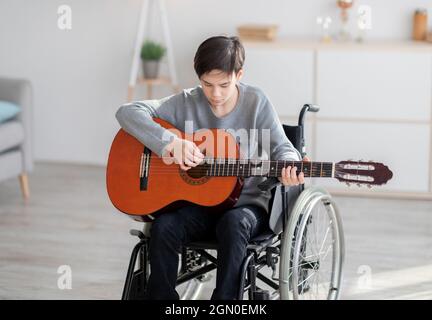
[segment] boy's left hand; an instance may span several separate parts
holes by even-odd
[[[281,177],[278,178],[281,183],[282,183],[286,186],[292,186],[296,185],[303,184],[305,183],[304,178],[304,173],[302,172],[297,176],[296,171],[297,173],[297,167],[293,167],[289,166],[287,168],[283,168],[281,173]],[[303,159],[303,161],[310,162],[310,160],[306,155]]]

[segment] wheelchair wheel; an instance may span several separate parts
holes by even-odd
[[[134,248],[132,252],[122,296],[122,300],[140,300],[145,298],[145,291],[151,271],[148,247],[148,241],[150,234],[151,222],[146,222],[143,227],[143,231],[135,230],[131,230],[131,234],[140,238],[141,240]],[[195,300],[200,299],[200,296],[205,284],[211,280],[212,276],[208,273],[206,273],[183,283],[177,286],[176,289],[181,300]],[[196,258],[196,253],[187,255],[186,259],[188,271],[192,271],[197,268],[205,266],[209,261],[201,261]],[[178,276],[182,274],[181,266],[179,263]]]
[[[320,187],[309,187],[302,192],[296,202],[286,225],[281,242],[281,251],[279,275],[280,289],[280,298],[284,300],[289,299],[326,299],[333,300],[339,297],[342,278],[344,255],[344,238],[342,224],[338,209],[329,193]]]

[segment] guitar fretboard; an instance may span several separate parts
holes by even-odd
[[[207,176],[227,176],[250,177],[281,177],[282,168],[290,166],[293,167],[297,167],[297,174],[303,172],[305,177],[333,177],[333,162],[315,162],[295,161],[273,160],[257,160],[235,159],[218,159],[209,158],[205,159],[206,163],[198,166],[195,168],[205,168]]]

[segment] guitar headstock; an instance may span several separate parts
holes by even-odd
[[[370,161],[366,162],[361,160],[359,161],[354,161],[351,160],[347,161],[342,161],[335,164],[335,168],[334,177],[340,181],[349,184],[354,183],[359,186],[363,185],[367,185],[369,188],[373,185],[382,185],[387,183],[393,176],[392,171],[385,165],[381,163]]]

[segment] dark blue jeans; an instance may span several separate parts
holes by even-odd
[[[246,256],[246,248],[250,239],[267,229],[269,218],[265,210],[255,206],[244,206],[231,209],[223,213],[208,212],[204,206],[190,205],[172,212],[161,213],[152,224],[149,250],[151,271],[147,291],[147,299],[180,299],[175,289],[178,272],[179,255],[182,245],[192,241],[206,240],[216,238],[218,243],[216,288],[214,290],[211,298],[217,300],[231,300],[236,299],[240,283],[241,264]]]

